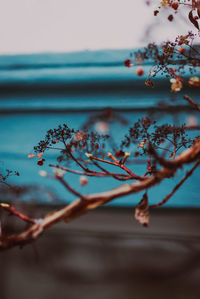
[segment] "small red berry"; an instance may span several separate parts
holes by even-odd
[[[137,69],[136,74],[139,76],[143,76],[144,74],[144,70],[142,68],[138,68],[140,69]]]
[[[154,11],[154,16],[158,16],[156,15],[160,12],[157,10]]]
[[[40,160],[36,163],[40,166],[44,165],[43,164],[43,161],[42,160],[44,159]]]
[[[178,2],[173,2],[171,6],[174,10],[177,10],[179,5]]]
[[[128,59],[124,61],[124,65],[127,67],[131,67],[132,66],[131,61],[132,60]]]
[[[170,22],[173,21],[173,15],[169,15],[168,18],[168,19]]]

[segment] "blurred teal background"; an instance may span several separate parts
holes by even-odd
[[[145,86],[144,82],[152,66],[151,64],[144,65],[145,74],[142,78],[136,75],[137,66],[130,68],[124,67],[124,60],[129,58],[131,50],[107,50],[103,51],[88,51],[58,54],[8,55],[0,56],[0,170],[7,169],[20,171],[20,177],[11,177],[10,182],[17,184],[35,185],[39,184],[52,190],[58,198],[66,202],[74,198],[59,183],[49,179],[40,177],[37,171],[44,169],[51,173],[48,163],[56,163],[56,154],[50,151],[45,157],[47,161],[43,167],[39,167],[35,160],[27,159],[27,155],[33,151],[33,147],[44,137],[47,130],[56,127],[60,124],[66,123],[71,128],[79,129],[87,120],[91,116],[101,112],[107,107],[111,107],[123,117],[127,119],[130,126],[140,118],[150,113],[161,123],[173,122],[175,120],[177,124],[187,123],[189,118],[194,116],[198,118],[197,114],[183,99],[183,94],[187,93],[194,96],[198,95],[198,90],[192,90],[186,89],[176,96],[171,94],[169,80],[160,75],[156,77],[154,89]],[[200,206],[199,193],[199,170],[194,174],[165,206],[178,207],[195,207]],[[90,178],[87,186],[81,188],[78,175],[66,174],[66,180],[82,193],[100,192],[118,186],[119,182],[106,178]],[[154,203],[160,201],[181,178],[178,176],[171,180],[166,180],[160,185],[149,191],[150,201]],[[131,206],[136,204],[141,197],[140,193],[112,201],[109,205]],[[110,128],[114,138],[120,140],[128,130],[128,126],[124,126],[119,123],[115,123]],[[134,165],[135,173],[141,173],[141,165]],[[165,101],[171,106],[166,106]]]

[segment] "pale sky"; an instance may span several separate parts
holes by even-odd
[[[145,5],[146,0],[0,0],[0,54],[5,53],[23,53],[46,52],[65,52],[89,49],[133,48],[142,45],[142,40],[145,30],[155,19],[153,15],[154,7]],[[165,28],[166,33],[177,31],[174,24],[169,24],[170,28]],[[156,37],[156,41],[162,37]],[[147,42],[143,40],[143,45]],[[157,0],[152,1],[159,3]]]

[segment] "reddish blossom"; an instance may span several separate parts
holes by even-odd
[[[124,61],[124,65],[127,67],[131,67],[132,65],[131,61],[132,60],[128,59]]]
[[[136,74],[139,76],[143,76],[144,74],[144,70],[142,68],[138,68],[140,69],[137,69]]]

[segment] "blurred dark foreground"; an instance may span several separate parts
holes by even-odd
[[[91,298],[96,299],[127,299],[131,298],[138,299],[161,299],[200,299],[200,209],[160,209],[152,211],[151,218],[151,224],[149,228],[142,227],[134,221],[132,208],[101,208],[79,218],[68,224],[62,223],[50,229],[39,239],[33,244],[28,245],[22,249],[15,248],[8,251],[0,252],[0,299],[46,299],[65,298],[74,299],[78,298],[85,299]]]

